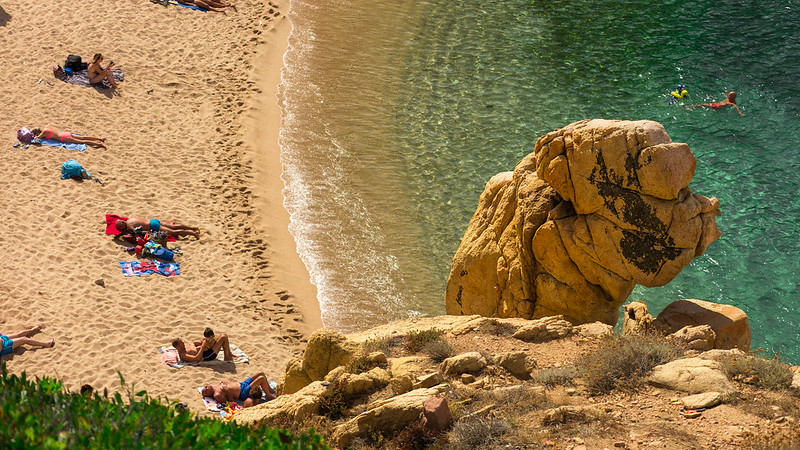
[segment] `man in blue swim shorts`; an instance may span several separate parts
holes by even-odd
[[[29,336],[39,332],[45,327],[42,324],[30,329],[15,333],[11,333],[8,335],[4,335],[0,333],[0,355],[5,355],[11,353],[22,345],[31,345],[46,348],[54,347],[54,338],[47,342],[38,341],[30,338]]]
[[[157,219],[149,219],[132,217],[125,220],[116,220],[115,227],[121,234],[140,227],[142,231],[164,231],[168,234],[176,236],[193,236],[199,239],[200,229],[196,227],[173,223],[163,222]]]
[[[224,403],[238,400],[244,402],[245,407],[251,406],[255,404],[254,399],[260,399],[262,390],[264,392],[266,400],[271,400],[276,397],[276,393],[269,384],[266,376],[262,371],[238,383],[223,380],[218,385],[208,385],[202,388],[201,394],[205,397],[213,397],[218,403]]]

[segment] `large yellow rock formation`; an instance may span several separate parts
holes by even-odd
[[[561,314],[574,323],[601,322],[616,324],[619,308],[637,283],[650,287],[665,285],[720,235],[714,218],[720,214],[718,199],[690,193],[689,185],[697,162],[687,144],[673,143],[661,125],[651,121],[586,120],[574,123],[541,137],[537,142],[534,151],[519,162],[514,171],[498,174],[489,181],[453,261],[445,298],[447,314],[479,314],[485,316],[534,318]]]

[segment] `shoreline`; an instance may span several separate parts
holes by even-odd
[[[272,30],[270,38],[266,44],[261,45],[262,50],[255,57],[253,76],[261,94],[250,99],[252,108],[246,119],[247,140],[255,146],[255,161],[258,181],[255,185],[257,199],[256,208],[258,219],[270,240],[272,266],[277,279],[294,297],[303,313],[306,335],[323,326],[316,288],[311,282],[308,270],[298,254],[296,242],[289,230],[290,216],[284,205],[280,139],[281,121],[281,111],[278,101],[277,93],[284,65],[284,55],[287,49],[292,25],[286,11]]]

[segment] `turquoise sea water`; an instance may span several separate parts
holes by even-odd
[[[720,199],[723,215],[717,222],[723,236],[667,286],[653,289],[637,288],[629,299],[646,301],[654,315],[674,299],[693,298],[736,305],[747,312],[753,332],[753,345],[782,351],[789,360],[800,364],[798,269],[800,210],[800,1],[722,2],[568,1],[506,0],[487,2],[468,0],[382,1],[291,0],[292,31],[280,95],[284,116],[281,136],[286,202],[300,253],[318,289],[324,324],[349,332],[408,316],[444,313],[443,294],[451,260],[487,180],[496,173],[512,169],[542,134],[577,120],[589,118],[652,120],[662,123],[674,141],[688,143],[698,160],[692,191]],[[733,110],[688,109],[664,102],[677,83],[688,85],[690,104],[721,100],[725,89],[737,91],[743,118]]]

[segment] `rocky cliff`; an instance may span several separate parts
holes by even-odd
[[[602,322],[615,325],[619,309],[637,283],[649,287],[665,285],[720,235],[715,219],[720,213],[718,200],[691,193],[689,186],[697,163],[687,144],[673,143],[661,125],[651,121],[583,120],[547,134],[537,141],[534,152],[521,160],[513,172],[499,173],[488,182],[452,264],[445,297],[447,314],[533,318],[560,315],[575,323]]]

